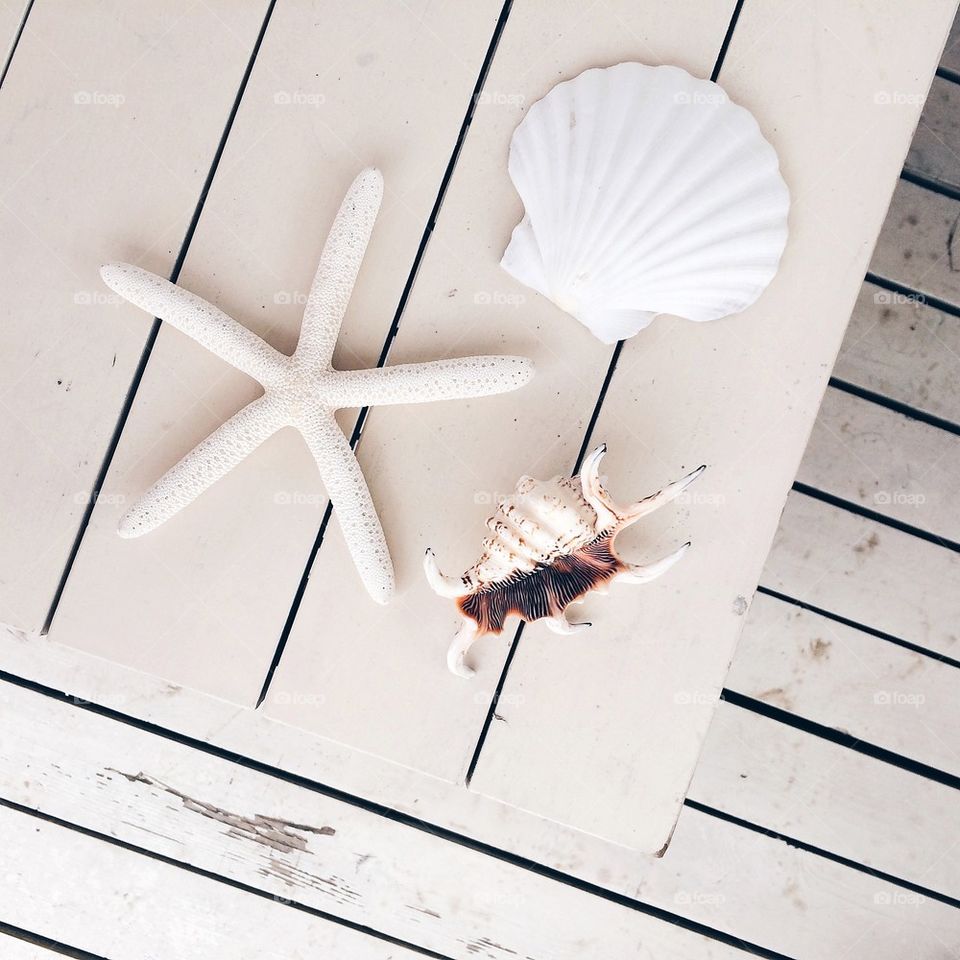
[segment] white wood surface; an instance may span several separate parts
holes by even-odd
[[[17,717],[16,734],[3,740],[0,757],[8,799],[256,887],[276,897],[330,911],[349,920],[375,917],[381,931],[454,957],[472,957],[485,942],[500,945],[490,956],[574,957],[585,956],[733,956],[733,951],[689,932],[512,865],[213,756],[198,764],[193,749],[3,684],[2,714]],[[798,958],[839,955],[859,939],[865,955],[894,958],[911,937],[927,949],[960,933],[960,915],[935,901],[690,809],[684,811],[672,846],[663,860],[637,858],[628,896]],[[847,827],[846,849],[859,852],[894,822],[897,810],[853,828],[861,812],[855,803],[810,811],[784,801],[782,782],[797,774],[797,797],[808,787],[821,794],[828,781],[815,781],[806,771],[809,743],[785,757],[774,756],[778,733],[758,741],[735,761],[729,749],[741,750],[736,708],[725,707],[724,755],[704,774],[704,796],[711,796],[721,781],[746,771],[757,780],[759,798],[729,791],[733,812],[750,808],[760,822],[776,828],[820,815],[819,836]],[[852,776],[867,773],[863,785],[927,813],[898,826],[883,864],[908,868],[943,839],[946,787],[931,797],[929,784],[882,764],[867,771],[848,750],[838,761]],[[59,746],[66,731],[73,747],[67,757]]]
[[[7,62],[11,52],[28,4],[26,0],[1,0],[0,5],[0,71]]]
[[[937,77],[933,82],[906,160],[906,168],[938,182],[955,188],[960,187],[960,167],[956,161],[960,152],[960,89],[955,82]]]
[[[278,5],[257,60],[181,278],[182,284],[219,306],[280,350],[291,351],[326,232],[350,182],[363,166],[378,165],[386,178],[385,198],[344,325],[334,365],[344,368],[373,365],[392,321],[500,11],[500,0],[488,0],[464,6],[373,0],[332,10],[320,1]],[[95,511],[51,631],[60,641],[248,706],[256,701],[327,502],[314,462],[295,431],[278,434],[188,510],[146,538],[122,541],[115,528],[126,505],[230,414],[256,396],[257,385],[172,329],[162,329],[105,486],[107,496]],[[420,359],[442,355],[429,344]],[[382,516],[389,535],[392,517]]]
[[[302,960],[318,956],[343,956],[358,960],[412,960],[419,954],[291,908],[278,900],[254,896],[217,882],[7,808],[0,807],[0,868],[3,872],[3,909],[31,931],[114,960],[155,960],[159,957],[250,960]]]
[[[857,300],[834,371],[835,376],[884,396],[953,422],[960,422],[960,321],[955,317],[925,304],[894,293],[866,282]],[[944,197],[945,204],[953,202]]]
[[[816,419],[808,447],[797,476],[797,480],[901,522],[921,528],[947,540],[960,541],[960,512],[955,508],[960,494],[960,437],[839,390],[828,390]]]
[[[0,361],[0,498],[17,509],[4,528],[4,548],[0,557],[0,619],[25,629],[42,628],[151,324],[151,318],[105,294],[96,269],[105,259],[129,259],[162,274],[170,273],[189,224],[266,9],[265,1],[237,5],[225,0],[199,4],[180,0],[170,3],[35,3],[0,94],[0,124],[9,138],[0,158],[0,249],[8,279],[3,304]]]
[[[905,180],[899,180],[870,263],[871,271],[881,277],[897,279],[908,287],[953,303],[960,303],[960,272],[953,268],[960,260],[950,254],[954,249],[953,228],[960,213],[960,202]]]
[[[960,812],[955,789],[742,709],[723,702],[716,713],[688,794],[692,799],[771,830],[949,896],[960,896]]]
[[[960,647],[956,626],[960,612],[960,555],[939,546],[799,494],[791,493],[762,576],[764,585],[779,592],[934,651],[958,658]]]
[[[760,594],[754,600],[726,684],[732,690],[955,775],[960,775],[960,754],[953,731],[960,729],[960,700],[956,668],[819,615]],[[710,753],[705,750],[704,763],[710,763]]]
[[[806,6],[745,5],[719,78],[734,99],[751,107],[781,156],[784,175],[793,195],[790,240],[777,277],[762,299],[742,316],[703,327],[666,321],[626,345],[593,435],[614,450],[609,468],[611,489],[644,493],[671,468],[677,476],[703,460],[710,470],[675,517],[649,523],[641,555],[658,554],[689,535],[695,545],[676,573],[642,590],[584,606],[584,616],[601,622],[589,639],[553,638],[537,628],[525,633],[504,689],[500,723],[493,723],[471,786],[491,796],[625,844],[653,851],[668,838],[742,625],[746,599],[751,596],[852,306],[917,116],[875,101],[875,91],[891,87],[923,94],[927,81],[908,62],[934,57],[953,8],[922,7],[938,27],[922,39],[903,5],[831,8],[829,28]],[[818,96],[804,86],[807,71],[816,71]],[[818,297],[815,311],[801,292],[815,287]],[[654,784],[662,800],[654,809],[647,798]],[[890,44],[890,55],[877,57],[877,42]],[[779,68],[786,57],[795,66],[787,72]],[[905,42],[914,52],[901,60]]]
[[[391,355],[391,362],[411,361],[429,349],[451,354],[487,348],[533,357],[538,373],[521,394],[478,405],[433,405],[412,415],[401,407],[372,410],[358,451],[394,546],[399,597],[383,609],[363,601],[362,588],[348,567],[341,537],[327,535],[265,707],[269,715],[455,783],[464,778],[514,630],[478,643],[471,653],[479,674],[467,684],[446,671],[445,652],[457,624],[455,607],[433,595],[421,571],[424,548],[432,545],[448,572],[463,571],[476,559],[493,504],[525,473],[546,477],[570,471],[612,351],[546,301],[514,283],[499,267],[499,258],[522,208],[504,169],[510,136],[523,111],[561,77],[571,77],[590,65],[629,57],[677,63],[701,75],[709,72],[726,31],[733,3],[602,5],[603,13],[577,5],[559,6],[547,20],[537,4],[517,4],[512,10],[486,85],[491,99],[480,103]],[[663,483],[685,472],[676,463],[655,479]],[[674,773],[663,770],[663,786],[671,795],[678,787]],[[648,853],[662,845],[664,838],[638,844]]]

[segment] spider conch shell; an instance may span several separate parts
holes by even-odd
[[[740,312],[755,301],[774,277],[786,242],[789,192],[779,172],[777,155],[749,111],[731,102],[719,85],[694,77],[678,67],[624,63],[590,70],[557,85],[531,107],[512,136],[507,169],[526,210],[501,260],[503,268],[521,282],[543,294],[608,344],[634,335],[662,313],[702,322]]]
[[[679,560],[690,546],[689,542],[665,558],[645,566],[622,561],[615,548],[614,539],[627,526],[678,496],[705,470],[705,465],[653,495],[621,508],[610,499],[599,478],[599,464],[607,449],[604,443],[585,459],[580,475],[543,481],[522,477],[513,494],[502,501],[487,524],[493,535],[483,540],[484,555],[460,578],[446,577],[440,571],[432,550],[427,549],[424,561],[427,580],[438,595],[455,599],[463,622],[448,651],[448,668],[458,676],[469,677],[475,672],[464,662],[471,643],[485,634],[499,634],[511,613],[528,622],[541,619],[556,633],[567,634],[589,627],[589,623],[573,623],[566,618],[565,608],[595,590],[603,592],[613,580],[642,584],[659,576]]]

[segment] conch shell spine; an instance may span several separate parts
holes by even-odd
[[[676,563],[690,546],[689,542],[663,559],[644,566],[622,561],[613,545],[617,535],[630,524],[676,498],[705,470],[705,465],[650,496],[622,508],[605,492],[599,477],[599,464],[606,451],[605,443],[588,455],[577,478],[556,478],[543,484],[526,476],[518,483],[516,493],[506,499],[486,525],[495,534],[484,541],[485,553],[460,579],[443,575],[431,549],[426,550],[424,565],[428,583],[438,595],[455,600],[463,621],[448,651],[447,664],[453,673],[466,678],[475,672],[464,662],[471,644],[486,633],[500,634],[508,617],[515,614],[525,621],[544,620],[551,630],[564,634],[587,628],[591,624],[570,622],[564,610],[593,591],[606,592],[606,586],[615,581],[642,583],[655,579]]]

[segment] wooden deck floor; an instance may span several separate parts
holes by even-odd
[[[953,7],[947,0],[838,6],[777,2],[514,4],[194,2],[65,5],[4,2],[0,25],[12,52],[0,91],[3,244],[9,300],[4,309],[0,487],[7,505],[0,555],[0,791],[0,960],[313,957],[376,958],[852,958],[960,957],[960,522],[955,506],[960,450],[960,112],[960,29],[950,36],[915,135],[913,131]],[[678,64],[718,79],[755,113],[780,152],[795,202],[785,268],[755,310],[711,329],[663,322],[613,352],[558,326],[554,309],[530,298],[512,313],[483,307],[511,288],[496,263],[519,209],[502,167],[505,145],[520,113],[558,79],[589,65],[630,58]],[[95,286],[92,264],[125,257],[197,289],[285,350],[296,338],[303,292],[342,186],[369,161],[384,167],[388,194],[337,355],[342,367],[478,352],[531,353],[540,371],[522,413],[505,397],[465,424],[455,404],[412,419],[385,409],[347,418],[398,560],[400,602],[380,612],[364,600],[309,460],[293,441],[271,442],[198,504],[196,518],[128,548],[113,532],[125,502],[252,394],[249,382]],[[449,528],[430,530],[452,555],[469,543],[494,496],[522,472],[567,472],[591,438],[609,442],[612,485],[645,488],[706,457],[713,477],[700,495],[648,534],[651,552],[691,530],[704,547],[683,578],[637,599],[611,596],[599,638],[548,647],[535,629],[485,647],[473,688],[442,672],[449,613],[427,596],[417,574],[427,502]]]

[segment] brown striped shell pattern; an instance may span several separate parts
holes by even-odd
[[[485,634],[499,634],[510,614],[528,622],[543,619],[552,631],[565,635],[587,628],[592,624],[572,622],[566,617],[566,606],[581,601],[591,591],[605,592],[611,582],[646,583],[662,574],[681,558],[691,544],[687,543],[661,560],[645,565],[630,564],[619,557],[613,541],[624,528],[675,498],[704,471],[705,465],[652,495],[622,508],[612,501],[599,478],[599,464],[607,449],[604,443],[587,457],[578,476],[539,481],[526,476],[520,479],[513,494],[504,499],[486,525],[493,534],[482,541],[483,556],[458,579],[441,574],[432,550],[427,549],[424,564],[428,582],[437,594],[455,600],[463,622],[448,650],[447,667],[458,676],[469,677],[475,672],[466,664],[466,654],[474,641]]]

